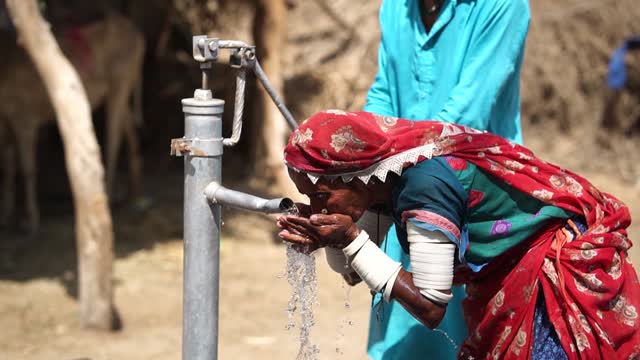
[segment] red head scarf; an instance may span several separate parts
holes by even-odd
[[[291,169],[317,176],[334,177],[345,174],[351,175],[346,180],[362,174],[369,175],[369,170],[387,162],[400,162],[400,166],[409,166],[433,156],[452,155],[469,161],[515,188],[549,204],[561,207],[574,213],[583,215],[590,226],[603,221],[606,216],[616,213],[622,215],[623,222],[616,227],[626,227],[630,221],[628,210],[624,204],[612,196],[600,192],[584,178],[539,159],[529,150],[517,144],[495,135],[458,125],[434,121],[417,121],[381,116],[365,112],[347,112],[330,110],[318,113],[303,122],[291,135],[284,152],[285,161]],[[384,166],[393,170],[395,166]]]
[[[438,143],[442,136],[465,133],[480,133],[475,130],[445,123],[425,121],[417,122],[391,117],[386,117],[364,112],[345,112],[337,110],[330,110],[315,114],[304,122],[291,135],[285,151],[285,160],[289,166],[300,171],[326,175],[334,175],[363,170],[379,162],[402,152],[428,144]]]

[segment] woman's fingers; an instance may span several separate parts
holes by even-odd
[[[335,225],[340,223],[340,221],[339,216],[335,214],[327,215],[317,214],[315,214],[310,217],[309,223],[312,225],[316,226],[331,225]]]
[[[290,223],[301,225],[305,224],[309,224],[309,219],[304,217],[292,215],[288,215],[284,217],[284,220]]]
[[[287,217],[287,221],[304,227],[310,230],[319,230],[319,227],[323,226],[334,225],[341,225],[340,217],[343,215],[327,215],[313,214],[309,219],[305,218],[297,217]]]
[[[284,230],[280,232],[279,231],[278,236],[285,241],[297,244],[304,245],[314,245],[314,241],[313,241],[307,237],[302,235],[292,233],[286,230]]]
[[[302,225],[298,223],[292,222],[285,220],[283,223],[286,229],[291,230],[297,233],[301,234],[305,234],[309,236],[314,235],[314,233],[311,229],[306,226]]]
[[[288,215],[281,219],[281,223],[284,225],[284,229],[303,237],[314,242],[318,246],[342,246],[354,238],[352,228],[357,229],[350,216],[341,214],[331,214],[327,215],[317,214],[313,214],[309,219],[297,216]],[[300,238],[296,238],[296,242],[305,243]]]
[[[301,217],[293,216],[287,216],[286,219],[287,223],[299,230],[307,233],[310,235],[317,235],[317,229],[315,225],[311,224],[309,219]]]

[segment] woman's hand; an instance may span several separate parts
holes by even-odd
[[[341,214],[333,214],[327,215],[315,214],[307,218],[299,216],[287,215],[283,216],[278,219],[278,224],[283,230],[278,234],[283,240],[294,243],[311,247],[313,250],[327,246],[338,248],[343,248],[356,238],[360,231],[355,224],[350,216]]]
[[[295,202],[295,207],[298,211],[298,216],[306,218],[309,218],[312,214],[311,206],[307,204]],[[276,216],[276,224],[279,228],[284,229],[285,227],[284,223],[280,220],[285,218],[284,217],[288,215],[292,215],[293,214],[288,214],[284,213],[286,214],[280,214]]]

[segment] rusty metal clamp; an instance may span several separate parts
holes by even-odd
[[[193,157],[206,157],[219,156],[223,154],[223,139],[197,139],[199,138],[189,139],[183,137],[181,138],[175,138],[171,140],[171,155],[179,157],[187,154]]]

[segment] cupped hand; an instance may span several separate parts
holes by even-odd
[[[350,216],[341,214],[331,214],[327,215],[319,214],[315,214],[308,218],[299,216],[287,215],[279,218],[278,224],[283,230],[278,234],[283,240],[316,248],[328,246],[338,248],[343,248],[356,238],[360,231],[355,224]]]
[[[312,214],[311,206],[307,204],[301,203],[296,202],[295,205],[298,211],[298,216],[306,218],[309,218]],[[278,214],[276,217],[276,225],[280,228],[284,229],[285,227],[282,221],[286,216],[290,215],[292,214],[288,214],[284,213],[286,214]]]

